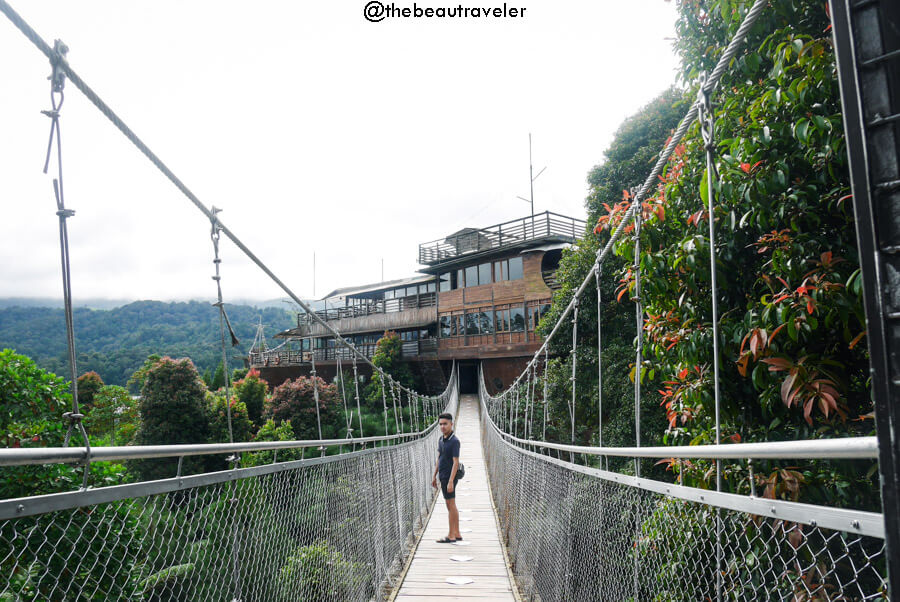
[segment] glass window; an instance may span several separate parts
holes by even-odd
[[[523,278],[523,265],[521,257],[513,257],[508,260],[509,266],[509,280],[515,280]]]
[[[477,313],[468,313],[465,315],[466,323],[466,335],[475,335],[479,334],[478,324]]]
[[[489,284],[492,282],[491,273],[491,263],[485,263],[478,266],[479,278],[479,284],[483,285],[485,284]]]
[[[451,273],[445,273],[440,275],[439,280],[440,285],[439,290],[442,292],[448,291],[452,289],[451,282]]]
[[[465,288],[464,274],[464,270],[459,268],[456,272],[457,281],[456,282],[455,288]]]
[[[450,327],[451,320],[451,316],[447,315],[441,315],[440,318],[440,331],[441,337],[447,337],[451,336],[451,325]]]
[[[417,294],[418,290],[416,286],[406,287],[406,296],[414,296]]]
[[[435,282],[428,282],[426,286],[426,292],[431,293],[435,292],[436,290],[436,286]]]
[[[457,337],[459,333],[458,326],[458,316],[450,316],[450,336]]]
[[[499,332],[509,332],[509,309],[504,309],[496,311],[497,330]]]
[[[494,318],[493,311],[487,310],[479,313],[480,325],[480,329],[482,334],[492,334],[494,331],[494,324],[493,322]]]
[[[510,330],[513,332],[520,332],[525,330],[525,317],[524,308],[520,307],[510,308]]]
[[[395,291],[393,289],[385,291],[384,296],[385,299],[388,300],[395,298]]]
[[[465,268],[465,287],[473,287],[478,285],[478,266],[470,266]]]
[[[503,281],[508,280],[508,263],[507,259],[506,260],[494,262],[494,278],[495,282],[499,282]]]

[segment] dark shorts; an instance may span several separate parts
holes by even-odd
[[[454,481],[454,491],[448,493],[447,488],[449,482],[449,478],[445,479],[440,479],[441,488],[444,500],[455,499],[456,490],[456,486],[458,482],[458,479]]]

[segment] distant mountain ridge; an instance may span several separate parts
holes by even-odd
[[[124,385],[133,372],[142,365],[148,355],[155,354],[191,358],[201,373],[207,369],[214,370],[221,358],[218,310],[207,302],[194,301],[182,302],[136,301],[110,309],[74,308],[74,320],[79,374],[92,370],[98,372],[107,384]],[[34,359],[40,366],[61,376],[68,377],[66,358],[65,319],[62,308],[31,306],[0,306],[0,348],[11,348]],[[290,306],[263,307],[225,303],[225,307],[240,344],[229,351],[229,367],[239,367],[243,364],[234,357],[245,356],[253,340],[260,316],[268,339],[296,324],[296,315]]]
[[[0,297],[0,309],[12,307],[37,307],[60,308],[64,307],[62,297]],[[83,307],[93,309],[112,309],[130,304],[140,300],[134,299],[82,298],[77,298],[73,300],[73,307]],[[262,300],[235,298],[230,301],[236,305],[243,305],[262,308],[271,307],[289,307],[295,304],[287,298],[282,298]],[[205,302],[201,299],[172,299],[160,302],[166,303],[198,301]],[[321,309],[317,306],[323,302],[314,300],[303,300],[309,304],[316,305],[315,309]]]

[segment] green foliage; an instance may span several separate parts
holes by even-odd
[[[67,404],[71,402],[69,387],[63,379],[41,369],[28,357],[20,355],[9,349],[5,349],[0,352],[0,430],[3,434],[3,447],[28,447],[61,446],[66,429],[61,415],[68,410]]]
[[[307,602],[326,602],[334,600],[346,600],[366,583],[367,573],[365,565],[346,560],[341,552],[332,548],[324,539],[309,545],[301,547],[288,557],[279,575],[279,581],[284,595]]]
[[[386,331],[376,344],[376,348],[372,360],[375,365],[393,377],[395,381],[408,388],[415,388],[415,378],[408,364],[402,361],[402,341],[397,333],[392,331]],[[369,408],[376,410],[383,407],[383,395],[381,378],[376,374],[374,374],[361,394],[366,401]],[[386,390],[388,403],[391,403],[390,391],[389,386]],[[352,378],[346,382],[352,383]]]
[[[99,389],[95,395],[93,406],[84,419],[85,426],[92,441],[99,437],[108,437],[109,445],[128,445],[132,440],[139,424],[138,404],[123,386],[107,385]]]
[[[104,383],[100,375],[93,371],[88,371],[77,378],[77,386],[79,405],[83,407],[85,411],[89,410],[95,395],[104,385]]]
[[[148,372],[163,358],[157,354],[151,354],[144,360],[142,364],[129,378],[127,382],[127,388],[140,392],[143,388],[146,381]]]
[[[31,359],[6,348],[0,352],[0,430],[3,447],[62,447],[67,427],[62,414],[68,410],[71,397],[68,386],[64,380],[39,368]],[[23,466],[4,469],[0,478],[0,499],[11,498],[55,492],[66,488],[68,478],[75,478],[74,469],[62,466]]]
[[[623,191],[641,185],[656,160],[659,149],[683,115],[682,92],[670,88],[623,123],[604,155],[604,161],[589,172],[590,193],[586,201],[589,225],[606,213],[606,207],[622,197]],[[601,285],[603,344],[602,361],[604,374],[603,393],[603,445],[632,446],[635,441],[632,384],[625,378],[634,362],[635,315],[632,304],[616,302],[616,279],[611,276],[624,268],[626,260],[611,255],[604,263]],[[576,442],[583,444],[599,443],[597,406],[597,295],[595,287],[588,287],[579,308],[578,333],[579,346],[575,412]],[[557,275],[561,288],[556,294],[551,309],[541,321],[540,332],[546,337],[573,294],[593,267],[597,251],[609,240],[608,232],[598,236],[588,233],[578,245],[564,252]],[[552,360],[549,372],[550,414],[546,437],[551,440],[569,442],[571,438],[571,415],[569,409],[571,398],[571,361]],[[651,445],[660,443],[664,422],[658,415],[658,399],[653,392],[645,391],[642,397],[642,444]],[[553,355],[567,359],[572,337],[558,336],[550,343]],[[630,468],[630,461],[610,458],[610,466]],[[571,323],[563,332],[571,332]]]
[[[155,445],[197,443],[207,443],[210,434],[208,406],[206,400],[206,389],[190,359],[174,360],[164,356],[146,370],[139,407],[141,422],[134,439],[135,445]],[[142,480],[152,480],[176,475],[177,459],[172,458],[133,461],[133,469]],[[183,472],[187,473],[202,469],[202,461],[194,457],[185,457]]]
[[[153,301],[138,301],[109,310],[74,309],[75,331],[78,347],[77,364],[83,370],[93,370],[100,374],[106,383],[124,386],[130,375],[152,354],[191,358],[201,371],[214,370],[221,359],[221,347],[218,309],[199,301],[168,303]],[[58,374],[66,374],[65,318],[62,309],[41,307],[0,307],[0,347],[10,347],[33,358],[40,367]],[[295,315],[282,308],[261,308],[229,304],[227,310],[236,334],[244,346],[252,341],[260,318],[273,331],[286,330],[295,324]],[[134,392],[141,391],[139,387],[130,388]]]
[[[275,441],[293,441],[297,439],[293,430],[290,419],[277,424],[273,419],[268,419],[259,429],[252,439],[254,442]],[[246,453],[242,458],[242,466],[247,467],[264,465],[276,461],[288,461],[301,459],[301,449],[283,449],[276,451],[263,451]]]
[[[268,383],[264,380],[260,378],[260,372],[254,369],[249,372],[245,371],[241,378],[234,383],[234,388],[237,398],[246,406],[249,418],[258,427],[261,425],[263,409],[268,391]],[[238,375],[237,369],[234,376]]]
[[[655,194],[644,201],[641,243],[642,297],[647,315],[645,361],[638,373],[646,389],[659,389],[666,415],[665,442],[679,445],[715,442],[712,351],[709,220],[715,220],[721,355],[720,380],[723,437],[732,441],[807,439],[872,433],[872,425],[862,419],[873,410],[868,387],[868,353],[863,343],[864,321],[855,234],[851,209],[839,94],[827,18],[821,2],[783,0],[765,12],[747,39],[747,50],[726,73],[715,99],[715,215],[709,216],[704,202],[709,199],[705,147],[695,124],[668,163]],[[714,0],[703,4],[683,2],[679,8],[678,43],[686,79],[710,69],[744,16],[747,4],[730,0]],[[807,462],[790,469],[791,499],[878,509],[874,475],[848,462]],[[633,293],[635,280],[629,267],[634,258],[633,236],[625,236],[614,250],[625,263],[617,272],[623,301]],[[708,462],[684,462],[671,464],[686,484],[708,487],[714,471]],[[773,498],[780,489],[771,486],[788,467],[771,461],[757,466],[757,483]],[[725,486],[733,491],[749,491],[748,470],[733,464],[725,473]],[[618,223],[629,203],[609,206],[597,226],[608,231]]]
[[[228,413],[224,393],[207,393],[207,402],[210,407],[210,443],[220,443],[229,442]],[[253,424],[249,418],[247,408],[244,402],[232,397],[230,401],[232,432],[234,442],[243,442],[251,440],[254,428]]]
[[[216,368],[211,381],[209,385],[210,390],[215,391],[219,390],[225,386],[225,376],[223,364],[220,362]]]
[[[335,385],[330,385],[317,376],[308,378],[301,376],[294,380],[287,380],[281,385],[275,388],[264,412],[264,416],[279,421],[290,421],[298,439],[319,439],[318,421],[321,420],[322,437],[327,439],[336,437],[345,424],[339,393]],[[314,395],[314,383],[318,390],[318,420]]]

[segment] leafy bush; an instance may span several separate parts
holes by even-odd
[[[320,377],[309,378],[301,376],[294,380],[287,380],[281,385],[275,388],[266,408],[265,416],[280,421],[290,421],[298,439],[319,439],[318,420],[321,421],[322,438],[334,438],[343,425],[342,409],[337,386],[328,384]],[[319,408],[319,417],[317,421],[316,405],[314,399],[314,386],[318,388]]]

